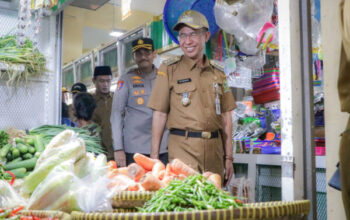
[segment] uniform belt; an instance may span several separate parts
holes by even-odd
[[[194,131],[188,131],[187,133],[187,137],[199,138],[210,139],[214,138],[218,138],[218,131],[212,132],[208,132],[204,131],[200,132]],[[175,129],[171,129],[173,130],[170,130],[170,134],[172,134],[182,136],[186,136],[186,130]]]

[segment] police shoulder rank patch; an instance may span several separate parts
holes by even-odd
[[[157,71],[157,75],[164,77],[168,76],[167,75],[166,73],[161,71]]]
[[[230,87],[229,87],[227,79],[226,78],[223,82],[223,85],[224,93],[230,92]]]

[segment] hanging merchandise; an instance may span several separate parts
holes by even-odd
[[[279,73],[279,69],[277,68],[268,68],[270,69],[265,69],[262,77],[258,79],[253,82],[253,90],[252,94],[254,98],[255,103],[260,104],[273,101],[278,100],[280,99],[280,95],[279,91],[280,87]]]
[[[230,5],[223,0],[218,0],[214,7],[214,12],[217,23],[222,29],[229,33],[234,35],[236,39],[240,49],[244,53],[252,55],[257,53],[260,49],[261,45],[260,39],[258,39],[258,35],[266,35],[265,44],[265,48],[270,41],[274,38],[273,32],[265,33],[265,30],[263,28],[266,23],[270,21],[273,9],[273,0],[252,0],[238,1]]]
[[[237,69],[233,72],[230,72],[227,76],[228,85],[231,87],[249,89],[247,90],[252,89],[252,73],[251,69],[245,67],[241,65],[239,65],[235,68]]]

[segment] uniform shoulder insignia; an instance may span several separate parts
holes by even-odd
[[[215,68],[223,72],[224,72],[224,65],[220,64],[219,62],[214,60],[210,60],[210,64]]]
[[[177,57],[172,57],[162,62],[167,65],[171,65],[177,63],[179,60],[180,62],[181,57],[179,56],[175,56]]]

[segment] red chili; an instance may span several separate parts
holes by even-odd
[[[13,173],[9,171],[4,171],[7,173],[11,175],[12,176],[12,180],[10,181],[10,185],[13,185],[16,177],[15,176]]]
[[[239,200],[240,199],[235,199],[236,202],[242,204],[243,204],[243,201]]]
[[[13,209],[10,215],[11,217],[15,215],[21,210],[25,207],[24,206],[20,206],[18,207]]]
[[[20,220],[33,220],[32,216],[22,216],[21,215]]]

